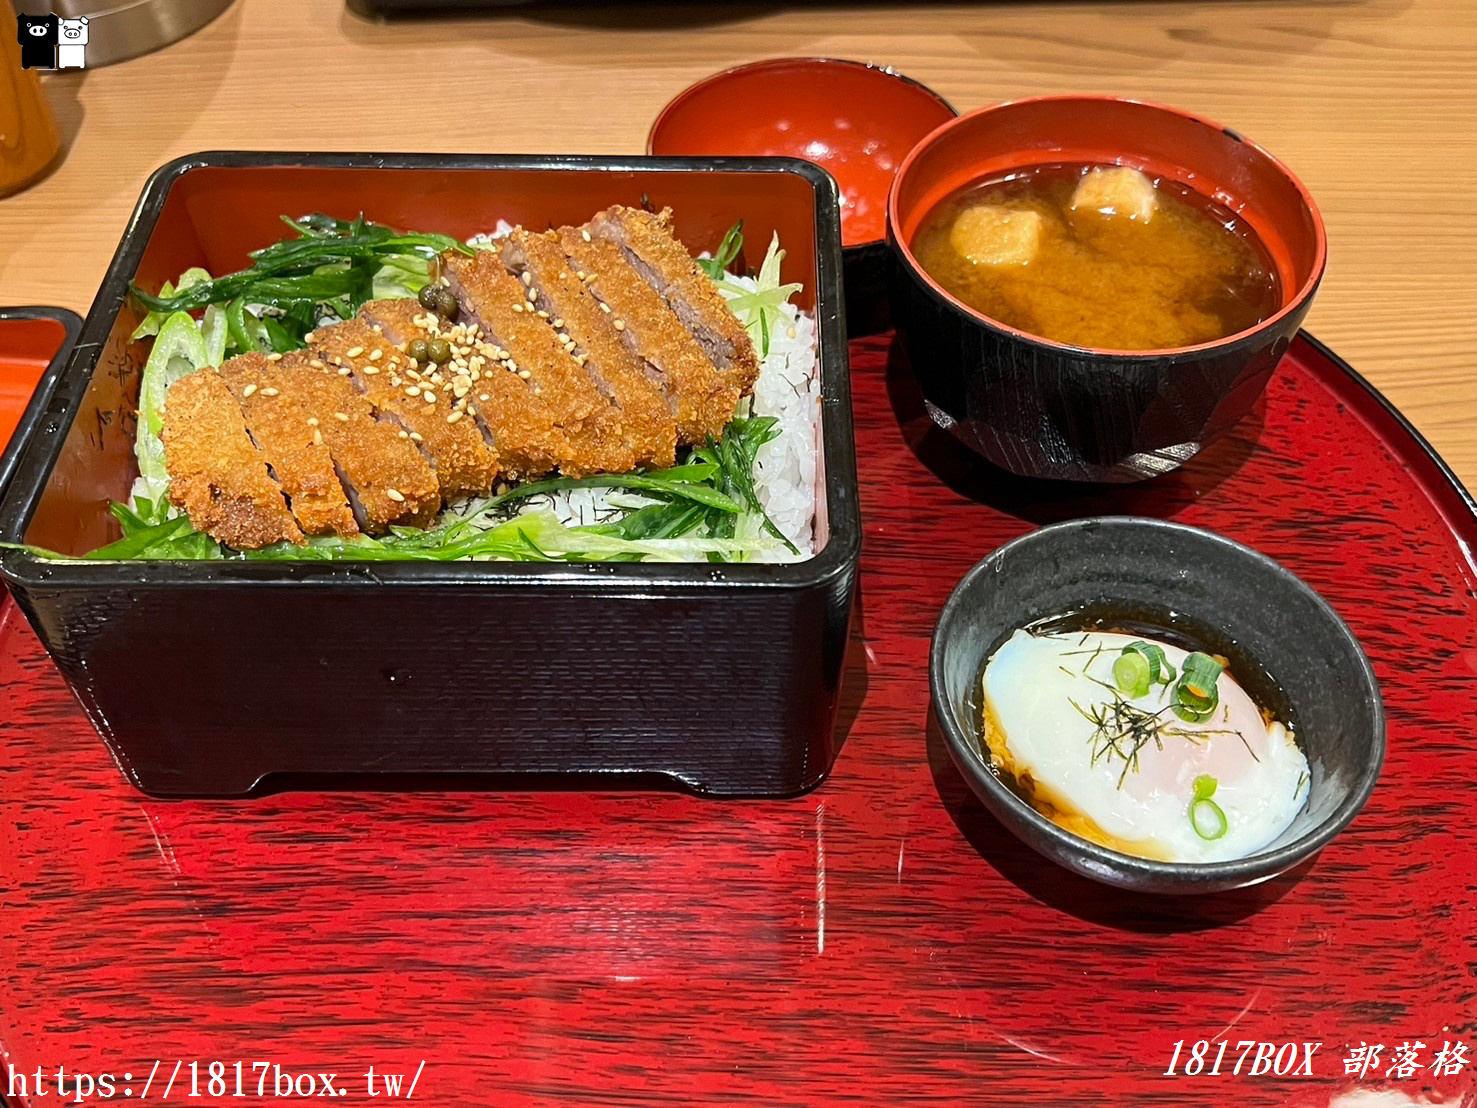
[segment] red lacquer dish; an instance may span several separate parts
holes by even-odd
[[[110,1074],[118,1090],[201,1094],[191,1104],[254,1103],[259,1062],[293,1075],[332,1073],[345,1103],[368,1103],[367,1071],[416,1081],[414,1099],[445,1105],[625,1100],[694,1103],[744,1095],[777,1105],[926,1095],[947,1103],[1328,1105],[1352,1090],[1392,1090],[1442,1103],[1473,1103],[1477,840],[1468,795],[1477,722],[1477,580],[1474,506],[1440,463],[1379,396],[1312,340],[1297,341],[1250,419],[1177,472],[1141,485],[1111,488],[1033,484],[992,471],[931,425],[908,371],[884,338],[852,346],[865,544],[861,607],[843,695],[844,745],[828,781],[801,799],[738,803],[652,792],[485,793],[464,780],[435,780],[435,791],[287,793],[234,803],[145,798],[126,783],[14,606],[4,608],[0,670],[8,696],[0,728],[0,872],[5,924],[0,931],[0,1058],[17,1072]],[[1050,520],[1105,513],[1147,514],[1212,528],[1276,558],[1320,591],[1361,638],[1382,683],[1389,719],[1385,772],[1361,815],[1312,861],[1263,885],[1210,898],[1147,898],[1096,885],[1042,860],[988,816],[953,769],[928,711],[928,643],[940,605],[964,571],[994,546]],[[173,674],[150,671],[148,643],[138,643],[140,678],[168,697]],[[1449,1044],[1465,1044],[1469,1062],[1453,1073],[1431,1065]],[[246,1098],[232,1099],[240,1059]],[[14,1103],[45,1108],[33,1089]]]

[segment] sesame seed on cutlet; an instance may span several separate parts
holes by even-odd
[[[423,441],[422,437],[419,433],[412,431],[409,436],[412,441],[419,443]]]
[[[531,273],[527,271],[524,271],[521,276],[522,283],[526,286],[530,286],[532,281]]]
[[[318,336],[316,331],[308,331],[305,336],[305,340],[309,342],[316,341]]]
[[[422,399],[429,404],[434,404],[437,398],[435,392],[430,390],[427,390],[422,393]]]
[[[282,353],[274,352],[267,355],[267,360],[270,362],[279,362],[282,358]]]
[[[362,367],[362,372],[367,375],[377,375],[379,371],[378,367],[371,365]]]
[[[362,346],[355,346],[345,352],[346,357],[352,358],[360,356],[364,351]]]
[[[447,416],[447,420],[448,424],[454,424],[462,418],[464,412],[457,410],[459,411],[454,411]]]
[[[352,371],[350,366],[344,366],[337,371],[340,376],[349,376]]]
[[[381,349],[377,348],[370,352],[369,357],[370,361],[377,361],[383,356],[383,352]]]
[[[516,370],[517,374],[521,379],[526,380],[530,379],[532,375],[530,371],[526,369]]]
[[[413,385],[406,387],[405,392],[407,396],[416,397],[420,395],[421,390],[418,385]]]
[[[307,421],[308,425],[312,427],[317,427],[319,424],[319,420],[315,417],[309,417]]]
[[[590,232],[587,230],[581,230],[581,236],[584,242],[591,242],[592,238]]]
[[[478,397],[479,401],[484,402],[484,403],[489,401],[490,397],[489,393],[480,393]]]
[[[604,312],[609,313],[612,311],[608,303],[601,301],[600,304],[601,308]]]
[[[404,495],[396,489],[392,488],[387,488],[384,493],[388,498],[398,503],[403,503],[405,499]]]
[[[342,422],[349,422],[350,418],[347,413],[341,412],[335,412],[334,415],[336,419]]]
[[[613,325],[617,331],[623,331],[625,328],[625,322],[620,319],[616,319]]]
[[[322,369],[326,367],[322,360],[314,358],[309,361],[309,365],[311,368]]]
[[[257,390],[257,385],[248,383],[242,391],[243,398],[250,398]]]

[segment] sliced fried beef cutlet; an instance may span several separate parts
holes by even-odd
[[[575,268],[575,275],[602,306],[600,311],[621,324],[616,333],[646,371],[664,390],[677,425],[678,442],[685,444],[703,444],[708,436],[719,437],[734,414],[740,396],[739,389],[727,381],[666,302],[630,265],[623,250],[612,242],[594,238],[588,230],[564,227],[559,231],[561,247]]]
[[[473,258],[451,252],[442,256],[445,275],[461,306],[461,323],[478,329],[483,337],[506,352],[517,374],[528,373],[534,396],[541,397],[556,418],[555,426],[567,440],[557,468],[566,475],[576,477],[601,472],[628,472],[634,465],[633,451],[626,445],[621,431],[620,412],[599,390],[534,304],[536,295],[507,270],[495,250],[479,250]]]
[[[319,359],[336,368],[349,367],[349,379],[362,391],[380,420],[393,425],[420,448],[434,470],[443,499],[488,492],[495,485],[498,471],[497,457],[478,428],[468,393],[474,383],[471,373],[480,373],[477,361],[461,360],[463,370],[433,381],[414,360],[384,334],[382,325],[360,319],[317,329],[311,345]]]
[[[518,229],[502,243],[501,254],[505,263],[527,281],[536,295],[535,307],[548,313],[561,342],[591,378],[600,392],[619,409],[623,439],[638,465],[665,467],[673,465],[676,440],[675,420],[663,389],[646,374],[643,362],[624,345],[615,316],[592,295],[563,252],[557,232],[537,234]]]
[[[666,301],[703,348],[716,367],[743,396],[749,394],[759,373],[759,357],[745,328],[729,308],[722,295],[681,242],[672,233],[670,208],[656,215],[637,209],[617,205],[595,216],[586,226],[593,237],[612,242],[622,248],[634,268]]]
[[[326,445],[310,421],[313,413],[293,409],[291,399],[265,395],[276,375],[272,362],[261,354],[248,354],[232,359],[223,377],[240,407],[248,429],[289,500],[290,508],[304,534],[354,536],[360,533]]]
[[[497,459],[503,476],[511,480],[539,477],[554,471],[569,448],[564,434],[555,427],[557,417],[541,395],[535,395],[532,384],[507,362],[507,351],[483,340],[475,324],[453,324],[425,310],[413,299],[370,301],[361,316],[381,328],[385,337],[400,346],[415,341],[441,338],[466,350],[469,367],[475,362],[476,372],[466,396],[468,414]],[[424,384],[438,373],[445,377],[444,371],[432,366],[419,366],[416,378],[402,377],[403,388]]]
[[[285,540],[301,544],[305,538],[289,510],[283,491],[269,473],[266,457],[249,435],[241,409],[221,376],[208,368],[185,377],[171,385],[164,410],[162,437],[171,503],[185,512],[196,529],[237,549],[255,549]]]
[[[370,534],[384,533],[391,525],[428,526],[442,504],[435,475],[417,447],[394,426],[376,420],[372,406],[349,378],[350,370],[329,365],[311,346],[273,361],[238,364],[239,358],[225,362],[220,373],[249,407],[247,417],[254,426],[273,420],[307,424],[324,441],[359,528]]]

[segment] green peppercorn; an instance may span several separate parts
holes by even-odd
[[[415,339],[408,344],[407,351],[407,355],[419,363],[424,363],[428,358],[428,342],[424,339]]]
[[[436,310],[439,302],[440,288],[433,284],[427,284],[419,291],[418,300],[422,307],[428,310]]]
[[[454,318],[458,311],[458,303],[456,298],[449,288],[441,287],[438,290],[436,309],[442,315],[448,319]]]
[[[428,356],[431,361],[438,364],[444,363],[450,359],[452,354],[450,346],[446,339],[432,339],[428,344]]]

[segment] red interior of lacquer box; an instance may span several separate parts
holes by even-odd
[[[601,168],[391,168],[264,166],[207,166],[186,171],[173,182],[153,228],[144,223],[134,233],[147,236],[147,245],[131,278],[150,291],[195,265],[220,275],[248,266],[250,252],[292,235],[280,217],[320,212],[349,220],[359,215],[400,229],[444,233],[460,238],[494,231],[499,220],[534,228],[580,223],[615,203],[673,209],[676,233],[694,252],[715,249],[734,222],[744,221],[744,261],[756,269],[776,232],[786,252],[781,279],[803,285],[793,302],[813,311],[817,280],[815,190],[811,180],[798,174],[731,170],[613,170]],[[27,541],[56,550],[83,552],[116,538],[116,526],[105,508],[109,500],[125,500],[136,470],[132,454],[138,378],[148,345],[128,342],[142,314],[126,299],[102,345],[98,366],[27,533]]]
[[[66,328],[55,318],[0,318],[0,450],[5,448],[17,428],[37,384],[48,365],[66,339]]]

